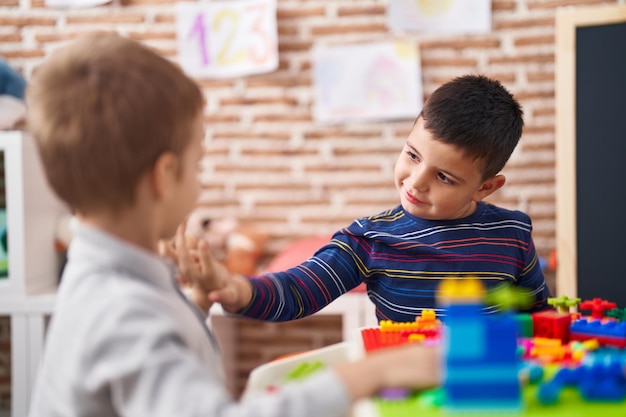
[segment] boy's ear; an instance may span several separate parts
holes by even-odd
[[[499,174],[484,181],[474,195],[473,200],[479,202],[499,189],[504,185],[506,181],[506,176]]]
[[[160,155],[154,164],[152,170],[152,187],[155,198],[160,200],[167,196],[176,185],[177,172],[178,166],[178,157],[169,151]]]

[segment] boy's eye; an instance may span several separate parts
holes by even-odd
[[[415,161],[419,161],[419,157],[414,153],[410,151],[406,151],[406,153],[411,160]]]
[[[443,173],[438,173],[437,175],[440,181],[444,182],[443,183],[452,185],[453,183],[454,182]]]

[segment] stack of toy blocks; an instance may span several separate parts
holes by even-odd
[[[514,315],[506,313],[494,315],[486,315],[482,313],[483,288],[477,280],[459,280],[446,282],[441,289],[446,307],[444,344],[445,360],[445,380],[443,386],[445,393],[445,409],[449,411],[518,411],[522,409],[521,389],[518,377],[520,362],[517,352],[517,339],[518,325]]]

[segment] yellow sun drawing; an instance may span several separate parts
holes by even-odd
[[[414,0],[418,8],[426,15],[430,15],[432,16],[444,14],[448,11],[454,2],[454,0]]]

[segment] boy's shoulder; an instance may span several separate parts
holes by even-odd
[[[519,210],[508,209],[494,204],[485,202],[480,203],[483,206],[482,217],[487,220],[507,220],[518,221],[530,224],[531,222],[530,216],[523,212]]]
[[[372,238],[372,233],[376,234],[380,233],[385,234],[394,234],[405,228],[415,228],[414,223],[410,216],[405,212],[401,205],[381,212],[376,214],[355,219],[349,226],[341,230],[339,233],[346,233],[352,235],[367,235]]]
[[[400,204],[396,207],[380,212],[376,214],[355,219],[352,225],[375,225],[378,227],[384,227],[385,225],[394,224],[402,220],[405,216],[405,212]]]

